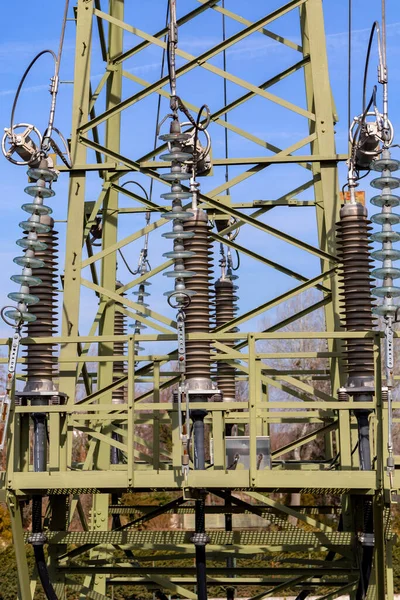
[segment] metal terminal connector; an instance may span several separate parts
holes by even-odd
[[[375,545],[375,538],[374,534],[370,533],[359,532],[357,538],[358,536],[358,540],[362,546],[369,547],[374,547]]]

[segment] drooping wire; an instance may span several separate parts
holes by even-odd
[[[382,12],[382,63],[384,68],[388,67],[387,66],[387,55],[386,22],[386,0],[382,0],[381,4]]]
[[[162,97],[160,93],[158,96],[156,116],[155,129],[154,133],[153,150],[157,149],[157,143],[159,132],[159,125],[161,110],[161,105]],[[160,75],[160,79],[164,78],[164,73],[167,51],[168,46],[164,46],[162,54],[161,69]],[[168,28],[170,8],[169,0],[166,0],[167,7],[166,14],[166,20],[165,25],[166,29]],[[153,195],[154,179],[151,177],[149,193],[149,198],[151,202]],[[164,37],[164,45],[167,41],[167,33]],[[154,161],[156,157],[154,155],[153,159]]]
[[[383,35],[380,29],[379,23],[375,21],[372,26],[368,43],[364,68],[362,96],[362,112],[360,116],[354,118],[349,130],[351,147],[350,149],[349,176],[350,190],[352,193],[357,185],[358,175],[356,171],[356,154],[360,147],[363,137],[366,133],[366,121],[368,116],[374,115],[377,127],[376,140],[382,142],[386,149],[391,145],[393,137],[393,128],[388,119],[388,88],[387,69],[385,63]],[[382,85],[383,93],[383,111],[381,113],[377,105],[377,85],[373,86],[372,94],[367,105],[367,90],[368,78],[372,47],[375,36],[377,36],[378,60],[378,82]],[[380,149],[374,150],[367,150],[365,147],[362,151],[365,156],[369,155],[371,161],[380,153]],[[349,63],[349,79],[351,80],[351,65]],[[351,16],[351,8],[349,3],[349,23]],[[349,54],[351,51],[351,40],[349,40]],[[349,87],[349,95],[351,87],[351,81]],[[355,201],[353,195],[351,201]]]
[[[201,124],[199,117],[196,120],[185,105],[181,98],[177,95],[176,56],[176,50],[178,43],[178,32],[176,10],[176,0],[168,0],[169,4],[168,35],[168,41],[166,45],[167,49],[167,56],[168,72],[170,87],[170,106],[172,113],[165,116],[158,126],[158,134],[162,125],[169,117],[175,121],[179,122],[178,115],[179,110],[186,116],[190,123],[196,130],[205,131],[209,125],[209,121],[210,112],[208,106],[204,104],[200,111],[200,115],[206,108],[207,112],[207,120],[206,124]]]
[[[234,269],[233,264],[231,250],[229,246],[227,246],[228,271],[232,274],[232,272],[238,270],[240,266],[240,255],[236,249],[237,265]],[[225,159],[227,160],[229,156],[228,128],[225,126],[224,131]],[[225,76],[223,79],[223,96],[224,106],[226,109],[228,100],[227,97],[227,80]],[[226,42],[226,17],[224,12],[222,12],[222,41]],[[227,55],[225,47],[223,53],[223,70],[227,72]],[[226,163],[225,170],[225,182],[229,183],[229,165]],[[226,111],[224,114],[224,119],[225,123],[228,123],[228,115]],[[222,0],[221,6],[224,11],[225,7],[225,0]],[[225,192],[228,196],[231,190],[227,188]],[[234,239],[231,235],[230,240]],[[235,236],[237,236],[238,230]]]
[[[192,198],[192,209],[196,209],[199,186],[196,180],[197,165],[200,155],[197,150],[198,133],[206,130],[210,122],[210,110],[207,105],[203,105],[198,112],[197,118],[194,118],[177,93],[176,81],[175,56],[178,43],[178,30],[176,16],[176,0],[169,0],[168,40],[167,44],[168,72],[170,83],[170,105],[171,113],[166,115],[158,124],[158,133],[160,133],[161,127],[167,120],[171,119],[169,133],[158,136],[163,142],[167,142],[168,152],[161,155],[161,159],[171,164],[171,170],[160,177],[171,184],[171,191],[160,195],[164,200],[172,200],[172,210],[162,214],[163,218],[173,221],[173,231],[166,233],[162,236],[173,240],[173,251],[164,253],[163,256],[174,260],[174,270],[166,272],[163,275],[175,280],[174,290],[165,293],[171,307],[178,309],[178,313],[188,306],[193,291],[187,290],[184,279],[195,276],[195,272],[185,269],[184,259],[192,257],[193,253],[184,249],[184,239],[194,236],[194,232],[185,231],[183,224],[192,217],[193,213],[185,210],[182,204],[183,199]],[[184,114],[194,129],[193,151],[187,143],[190,139],[190,134],[181,130],[183,124],[179,120],[179,111]],[[182,181],[190,179],[190,192],[185,191],[182,186]],[[188,168],[188,163],[192,163],[192,173],[190,174]],[[203,112],[206,118],[201,123]]]
[[[57,56],[52,49],[46,49],[39,52],[31,61],[25,71],[18,85],[17,90],[12,105],[10,116],[10,128],[3,138],[2,147],[3,153],[10,161],[11,159],[5,154],[5,140],[8,136],[12,144],[15,138],[14,131],[17,125],[13,123],[20,94],[26,79],[36,62],[44,55],[49,54],[52,56],[54,63],[54,73],[51,79],[51,84],[50,88],[51,100],[48,122],[43,136],[40,140],[40,147],[39,151],[33,154],[30,160],[17,163],[13,160],[14,164],[27,164],[31,165],[38,160],[40,156],[45,156],[49,150],[51,145],[66,165],[70,168],[71,162],[68,145],[59,130],[54,127],[54,123],[57,95],[59,87],[59,73],[63,48],[67,18],[69,6],[69,0],[65,0],[64,11],[58,51]],[[63,143],[65,150],[65,156],[51,138],[53,130],[59,135]]]
[[[50,141],[53,132],[56,104],[56,99],[59,86],[59,74],[60,68],[65,35],[66,26],[69,4],[69,0],[65,0],[64,11],[60,36],[58,52],[56,59],[54,77],[52,80],[51,92],[52,98],[49,119],[48,125],[43,137],[42,144],[42,149],[49,149]]]
[[[25,81],[28,75],[35,64],[42,56],[46,54],[50,54],[53,58],[55,66],[55,70],[54,73],[56,73],[56,67],[57,59],[56,55],[52,49],[46,49],[39,52],[31,61],[28,66],[25,70],[21,78],[16,91],[13,101],[10,116],[10,131],[13,131],[15,113],[20,94]]]
[[[121,252],[120,253],[123,260],[130,273],[135,275],[139,273],[143,275],[147,272],[152,270],[148,258],[149,231],[146,231],[145,236],[144,245],[139,258],[139,264],[135,273],[131,270]],[[150,285],[150,282],[146,281],[140,284],[138,289],[135,293],[138,297],[137,302],[144,307],[148,306],[143,299],[150,294],[146,290],[146,285]],[[161,96],[159,94],[157,104],[156,119],[153,146],[153,151],[157,149],[158,129],[158,125],[160,117],[161,105]],[[151,201],[153,196],[154,181],[152,178],[150,182],[149,195],[142,185],[134,181],[131,182],[139,186],[143,191],[147,200]],[[145,326],[137,319],[132,326],[136,335],[140,335],[141,331]],[[160,80],[164,75],[166,55],[166,50],[164,46],[162,54]],[[146,223],[146,228],[150,224],[151,212],[147,210],[145,215]],[[143,350],[138,341],[135,341],[135,350],[136,354]],[[166,21],[166,28],[169,20],[169,0],[167,0]],[[164,43],[168,40],[165,34]],[[153,160],[156,160],[154,155]]]
[[[211,114],[208,105],[204,104],[200,107],[194,126],[195,128],[193,144],[193,177],[195,178],[197,174],[197,166],[200,156],[197,150],[198,135],[200,131],[205,131],[208,127],[210,123],[210,118]],[[201,118],[204,111],[206,115],[205,122],[201,124]],[[204,154],[207,154],[207,150]]]
[[[69,0],[66,0],[65,3],[64,7],[64,11],[62,25],[60,36],[59,45],[57,56],[57,60],[58,66],[57,74],[59,73],[62,55],[62,52],[64,43],[66,27],[68,13],[69,5]]]
[[[65,32],[69,4],[69,0],[65,0],[64,13],[57,57],[52,50],[44,50],[38,53],[30,63],[24,73],[20,81],[12,104],[9,135],[12,141],[14,137],[14,118],[19,96],[26,78],[32,68],[42,55],[49,54],[53,57],[55,66],[54,75],[50,91],[52,98],[47,128],[41,141],[40,150],[32,155],[31,160],[37,160],[37,165],[28,169],[28,175],[32,184],[27,186],[24,191],[33,198],[33,201],[22,205],[23,210],[30,214],[29,219],[23,221],[18,225],[27,233],[25,237],[17,240],[17,244],[24,249],[24,256],[14,257],[14,262],[22,267],[22,274],[12,275],[11,280],[20,285],[20,291],[9,293],[8,297],[18,303],[18,307],[8,311],[4,314],[10,319],[14,319],[18,328],[21,322],[34,322],[37,317],[29,312],[28,307],[39,303],[39,298],[31,293],[30,287],[42,284],[42,279],[32,274],[32,269],[42,267],[44,263],[35,256],[35,251],[46,250],[47,246],[38,239],[38,234],[48,232],[50,228],[49,224],[41,222],[41,217],[51,214],[52,209],[44,204],[44,199],[53,197],[55,193],[52,188],[52,183],[57,180],[57,175],[47,159],[48,143],[43,143],[50,138],[55,116],[56,98],[58,87],[58,76]],[[29,164],[29,160],[24,163]]]
[[[233,266],[232,252],[231,251],[230,247],[228,247],[228,265],[230,270],[233,271],[238,271],[240,267],[240,256],[239,252],[235,249],[236,257],[236,266]]]
[[[390,134],[390,124],[388,116],[388,79],[387,56],[387,43],[386,20],[386,0],[382,0],[382,52],[379,77],[379,81],[383,84],[383,131],[384,147],[388,148],[392,142]]]
[[[382,64],[381,39],[379,23],[375,21],[371,29],[368,45],[364,69],[363,84],[363,89],[362,104],[363,114],[367,113],[366,104],[367,82],[368,76],[370,59],[372,47],[373,40],[376,33],[378,41],[378,46],[379,60]]]

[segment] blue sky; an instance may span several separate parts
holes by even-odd
[[[15,26],[3,27],[0,46],[0,124],[8,127],[11,102],[20,77],[34,54],[45,48],[57,49],[64,1],[41,0],[40,7],[24,0],[0,4],[0,20]],[[26,181],[24,168],[13,166],[1,157],[0,172],[2,190],[0,303],[5,305],[7,293],[16,287],[8,278],[19,270],[11,260],[19,253],[14,242],[20,235],[19,222],[25,215],[20,207],[27,198],[23,191]],[[347,145],[347,0],[324,0],[324,6],[331,83],[340,121],[336,127],[338,152],[346,152]],[[258,97],[232,112],[229,118],[234,124],[247,130],[257,137],[284,148],[308,134],[306,120]],[[259,84],[300,59],[300,55],[256,32],[227,53],[228,71],[255,84]],[[275,199],[308,179],[305,170],[295,165],[271,167],[232,190],[232,200],[236,202],[253,199]],[[295,286],[296,281],[243,257],[240,278],[241,309],[246,310]],[[359,114],[361,106],[361,86],[366,47],[372,22],[380,17],[380,3],[375,0],[353,0],[353,56],[351,88],[353,114]],[[152,149],[155,122],[156,96],[151,96],[148,100],[129,109],[123,117],[122,151],[136,159]],[[311,277],[318,273],[319,265],[315,258],[273,238],[244,227],[237,242],[260,252],[294,270]],[[28,78],[19,103],[16,119],[21,122],[31,122],[44,130],[49,103],[48,84],[52,71],[50,59],[45,57]],[[387,0],[387,7],[391,118],[395,126],[400,126],[397,98],[400,90],[400,9],[397,0]],[[179,33],[179,47],[195,56],[221,40],[221,14],[208,11],[195,22],[184,26]],[[206,101],[214,111],[222,105],[222,80],[200,68],[178,81],[178,89],[182,98],[199,105]],[[316,243],[315,209],[275,209],[263,216],[264,222],[311,243]],[[153,33],[164,27],[166,0],[155,0],[139,3],[130,0],[126,3],[126,21],[147,32]],[[156,81],[160,73],[161,51],[153,46],[126,62],[126,70],[148,82]],[[67,137],[71,133],[72,84],[61,84],[57,108],[56,125]],[[264,16],[266,3],[261,0],[225,0],[226,8],[252,21]],[[302,78],[301,72],[269,90],[305,107]],[[60,80],[71,81],[73,77],[75,24],[71,20],[67,26]],[[270,153],[230,132],[229,143],[231,156],[260,156]],[[63,173],[55,187],[57,195],[51,202],[56,220],[63,221],[66,216],[68,176]],[[271,24],[271,30],[299,42],[298,22],[293,13]],[[171,283],[160,275],[152,288],[152,306],[164,315],[168,311],[163,293]],[[161,235],[165,228],[152,235],[150,242],[150,260],[153,266],[160,262],[162,253],[171,248]],[[214,156],[224,156],[223,129],[214,124],[210,127]],[[82,332],[86,331],[94,309],[93,297],[83,293],[82,298]],[[139,227],[144,218],[139,216],[129,221],[128,217],[121,218],[120,238]],[[207,192],[223,182],[224,169],[215,169],[214,177],[201,180],[203,190]],[[97,46],[93,53],[92,80],[95,88],[103,71]],[[88,200],[95,200],[100,189],[98,178],[91,174],[88,178]],[[125,252],[127,259],[135,267],[141,243],[128,246]],[[178,15],[199,6],[195,0],[178,0]],[[227,90],[229,101],[244,93],[244,89],[228,81]],[[127,79],[124,83],[124,98],[141,88]],[[243,27],[228,18],[226,24],[228,37]],[[60,234],[60,262],[62,266],[65,223],[57,224]],[[126,34],[123,41],[126,49],[139,42],[137,37]],[[374,57],[370,69],[369,90],[375,81],[376,61]],[[118,276],[125,282],[130,279],[121,265]],[[154,200],[165,190],[156,184],[154,188]],[[219,55],[210,62],[221,68],[223,58]],[[0,323],[0,336],[9,335],[10,330]],[[270,10],[282,4],[281,0],[267,3]],[[149,182],[144,176],[136,176],[137,180],[147,186]],[[369,198],[373,193],[367,182],[364,187]],[[161,115],[168,111],[167,101],[163,101]],[[312,199],[312,192],[305,192],[300,198]],[[129,200],[121,198],[121,206],[129,206]],[[341,184],[345,183],[345,174],[342,168]],[[105,106],[101,97],[98,112]],[[232,169],[230,175],[234,176],[239,169]],[[261,279],[263,286],[254,287]],[[257,302],[253,297],[257,288]]]

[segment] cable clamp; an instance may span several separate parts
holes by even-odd
[[[358,540],[361,544],[362,546],[367,547],[374,547],[375,543],[375,538],[374,534],[370,533],[359,532],[358,535]]]
[[[196,546],[206,546],[210,541],[210,540],[209,536],[205,533],[195,533],[191,536],[190,541]]]
[[[28,538],[28,543],[32,544],[34,546],[43,546],[47,541],[47,536],[42,532],[38,532],[36,533],[31,533],[29,537]]]
[[[388,71],[386,66],[381,64],[378,67],[378,82],[381,84],[387,84],[388,82]]]

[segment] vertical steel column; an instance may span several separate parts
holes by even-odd
[[[104,200],[103,207],[102,236],[102,249],[106,249],[117,242],[118,214],[118,192],[110,189]],[[107,82],[106,97],[106,110],[111,109],[121,101],[122,95],[122,65],[120,64],[112,68]],[[96,530],[108,530],[108,518],[109,496],[105,494],[96,494],[93,499],[92,524]],[[117,272],[117,254],[113,252],[104,257],[101,264],[101,286],[112,291],[116,290]],[[115,152],[120,152],[121,114],[119,113],[107,120],[105,134],[105,146]],[[108,51],[107,56],[109,64],[118,55],[123,52],[123,29],[109,22],[108,29]],[[99,327],[99,335],[107,335],[114,334],[115,314],[115,302],[109,302],[108,297],[101,297],[100,302],[107,302]],[[107,470],[110,466],[110,446],[105,443],[98,443],[94,458],[94,467],[100,470]],[[99,389],[113,383],[113,363],[109,362],[99,363],[98,373]],[[124,0],[109,0],[109,12],[110,16],[122,21],[124,17]],[[95,575],[93,583],[93,590],[101,594],[106,594],[106,575]],[[114,355],[114,344],[101,342],[99,346],[99,355],[105,357]],[[100,403],[112,403],[112,393],[109,392],[101,397]],[[105,554],[97,551],[92,558],[105,558]],[[110,182],[110,175],[105,171],[105,183]],[[109,429],[102,432],[112,436]]]
[[[307,103],[309,110],[315,114],[315,121],[309,120],[309,127],[310,133],[316,133],[317,137],[311,144],[312,154],[318,154],[324,156],[336,154],[334,134],[335,110],[333,102],[329,76],[322,0],[308,0],[300,9],[303,55],[310,58],[304,68]],[[315,162],[312,166],[313,170],[319,244],[320,249],[336,256],[336,243],[335,224],[338,219],[340,206],[339,186],[336,162],[328,163],[320,163]],[[328,331],[340,331],[338,288],[338,278],[336,274],[326,281],[327,286],[330,280],[332,295],[332,302],[325,307],[326,326]],[[344,383],[345,375],[338,371],[333,364],[334,370],[334,376],[332,382],[334,389],[339,387],[340,383]],[[321,260],[322,271],[326,271],[330,268],[327,261]]]
[[[232,506],[231,495],[232,497],[231,491],[227,491],[225,501],[225,510],[227,511],[225,514],[225,528],[226,532],[232,532],[233,530],[232,513],[228,512]],[[236,566],[236,561],[235,556],[229,555],[226,560],[226,565],[229,572],[233,570]],[[226,600],[234,600],[235,596],[235,588],[233,584],[226,587]]]
[[[62,335],[66,337],[78,335],[79,322],[82,250],[83,241],[80,234],[84,229],[84,211],[86,176],[85,171],[74,170],[74,165],[84,165],[87,160],[87,148],[79,142],[78,128],[87,122],[89,117],[91,52],[92,40],[93,0],[77,0],[77,13],[75,59],[71,146],[71,158],[73,166],[70,176],[67,219],[68,225],[66,235],[63,306],[62,311]],[[74,404],[76,389],[76,372],[73,363],[62,363],[60,367],[60,391],[66,394],[68,404]],[[68,458],[67,435],[67,421],[66,416],[60,416],[60,471],[66,471]],[[63,344],[60,349],[60,358],[69,359],[78,355],[77,344]],[[67,497],[57,496],[57,502],[66,509]],[[52,520],[49,527],[60,525]],[[56,550],[62,553],[62,546]]]
[[[322,0],[308,0],[300,8],[300,15],[303,55],[310,58],[304,67],[306,93],[308,109],[315,114],[315,121],[309,120],[309,132],[318,136],[311,144],[311,153],[326,156],[335,154],[334,123],[336,119],[329,76]],[[314,177],[314,187],[319,245],[320,249],[336,256],[336,243],[335,224],[339,217],[340,201],[340,192],[336,162],[315,163],[311,164]],[[332,300],[325,307],[326,331],[341,331],[338,286],[338,277],[336,273],[326,280],[326,285],[331,288]],[[346,376],[341,360],[334,358],[331,362],[331,381],[333,394],[345,381]],[[340,352],[342,344],[339,340],[328,341],[330,352]],[[321,272],[328,270],[332,266],[327,261],[321,260]],[[326,439],[327,454],[332,454],[330,439]],[[348,458],[345,448],[340,448],[342,460]],[[341,419],[349,419],[347,415]]]
[[[18,498],[14,495],[9,494],[7,498],[7,505],[10,515],[11,524],[13,539],[13,547],[15,552],[18,580],[18,600],[31,600],[32,598],[30,587],[30,583],[29,570],[26,553],[26,549],[24,541],[24,531],[22,523],[22,516]]]
[[[85,171],[78,171],[73,168],[70,177],[68,204],[64,283],[64,288],[62,318],[62,336],[78,336],[80,300],[82,250],[82,239],[80,234],[84,229],[84,210],[86,175]],[[82,165],[86,163],[87,155],[87,148],[79,142],[79,135],[77,129],[88,121],[89,109],[90,70],[92,38],[93,0],[78,0],[73,103],[71,149],[72,164]],[[67,393],[69,405],[75,403],[76,375],[75,369],[71,364],[60,364],[60,391]],[[60,355],[61,359],[74,358],[78,353],[76,344],[65,344],[61,346]],[[62,468],[66,470],[66,455],[64,451]],[[66,442],[62,440],[61,444],[63,450]]]
[[[106,249],[117,242],[118,215],[118,191],[110,189],[104,200],[103,207],[102,234],[102,250]],[[106,110],[110,109],[120,102],[122,95],[122,68],[121,64],[112,70],[107,81],[107,87]],[[113,252],[104,257],[101,262],[101,286],[109,290],[115,291],[117,284],[117,254]],[[121,114],[119,113],[106,121],[105,143],[106,147],[116,152],[120,151],[120,140]],[[115,303],[109,301],[109,297],[101,297],[100,302],[107,302],[99,326],[99,335],[110,335],[114,334],[115,308]],[[108,39],[108,62],[123,51],[123,30],[119,27],[110,23]],[[112,362],[99,363],[98,378],[100,388],[110,385],[113,380],[113,366]],[[96,464],[98,468],[104,469],[108,468],[110,457],[108,444],[99,444],[96,456]],[[124,0],[110,0],[109,7],[109,15],[123,21],[124,13]],[[113,356],[114,350],[114,343],[102,342],[99,346],[99,356]],[[102,396],[102,403],[112,403],[112,393],[110,392]],[[105,171],[105,182],[110,182],[110,175]]]

